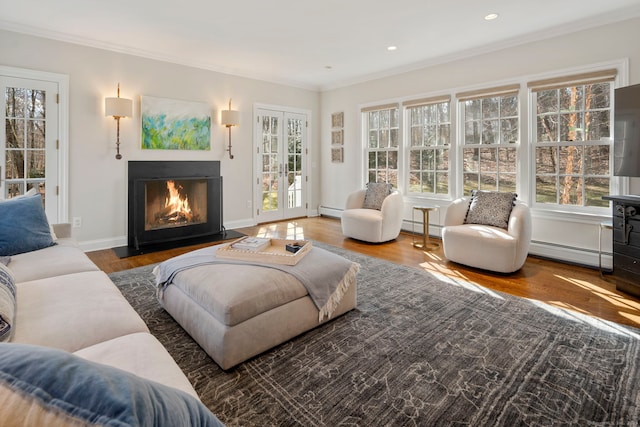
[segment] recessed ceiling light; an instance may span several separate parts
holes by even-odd
[[[488,21],[497,19],[499,16],[499,14],[495,13],[490,13],[485,16],[484,19]]]
[[[388,46],[387,49],[389,51],[393,51],[397,50],[397,46],[391,45],[392,46]]]
[[[324,68],[329,70],[333,68],[331,65],[326,65]]]

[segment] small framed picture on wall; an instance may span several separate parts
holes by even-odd
[[[331,151],[331,159],[332,163],[343,163],[343,156],[344,150],[343,146],[338,148],[332,148]]]
[[[331,140],[332,145],[342,145],[343,143],[343,130],[333,130],[332,133],[332,142]]]
[[[344,114],[343,112],[336,112],[338,113],[333,113],[331,118],[332,128],[343,128]]]

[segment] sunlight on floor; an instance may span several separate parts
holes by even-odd
[[[567,310],[538,301],[530,299],[531,303],[545,310],[554,315],[578,322],[585,323],[602,330],[613,333],[632,337],[636,339],[640,337],[639,335],[623,326],[613,322],[606,321],[590,315],[576,312],[571,307],[571,310]]]
[[[558,275],[555,275],[556,278],[566,281],[574,285],[590,291],[594,295],[607,303],[619,308],[618,313],[622,316],[633,321],[637,324],[640,324],[640,303],[627,298],[614,292],[604,289],[599,286],[583,280],[579,280]],[[571,307],[572,309],[577,310],[577,308]],[[556,303],[554,304],[558,305],[561,303]],[[583,312],[585,310],[579,310]]]
[[[640,303],[625,298],[625,297],[605,289],[600,286],[594,284],[587,281],[576,279],[558,275],[553,276],[559,279],[563,280],[592,292],[605,299],[611,303],[620,306],[628,307],[635,310],[640,310]]]
[[[617,307],[619,315],[632,321],[640,326],[640,303],[589,281],[555,274],[555,278],[587,291],[594,296],[593,300],[596,305],[601,303]],[[425,271],[430,273],[440,280],[446,283],[489,295],[498,298],[502,298],[499,294],[472,280],[462,272],[448,268],[441,256],[434,253],[424,252],[426,260],[418,265]],[[535,304],[540,306],[556,315],[589,323],[600,328],[626,334],[631,333],[622,327],[618,327],[596,317],[598,310],[591,311],[580,306],[557,300],[541,301],[529,299]]]
[[[559,308],[567,309],[575,311],[584,314],[591,315],[591,313],[577,306],[561,301],[546,300],[545,302]]]
[[[635,315],[630,313],[624,312],[619,312],[620,315],[632,321],[637,325],[640,325],[640,315]]]
[[[440,257],[434,254],[424,253],[428,254],[435,262],[424,262],[418,265],[441,281],[452,285],[462,287],[479,293],[483,293],[500,299],[505,299],[497,293],[479,284],[472,281],[460,272],[452,270],[441,264],[442,261]]]

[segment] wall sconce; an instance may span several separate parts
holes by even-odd
[[[239,112],[231,109],[231,99],[229,99],[229,110],[221,110],[221,125],[228,127],[229,137],[229,141],[227,151],[229,151],[229,158],[231,159],[235,158],[231,152],[231,127],[239,125],[239,120],[240,116]]]
[[[132,99],[120,98],[120,88],[118,82],[117,97],[109,97],[105,98],[105,116],[112,116],[116,120],[117,126],[117,139],[116,144],[117,150],[116,159],[121,159],[122,157],[119,151],[119,147],[120,143],[119,138],[119,126],[120,118],[132,116]]]

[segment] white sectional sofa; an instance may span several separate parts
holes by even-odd
[[[31,252],[12,256],[8,266],[15,278],[17,290],[17,311],[14,336],[11,342],[44,346],[64,350],[93,361],[116,367],[145,378],[171,386],[197,397],[196,393],[189,381],[166,350],[149,331],[146,325],[105,273],[100,270],[75,244],[69,233],[69,225],[53,226],[58,238],[57,245]]]
[[[202,404],[190,382],[164,347],[149,331],[144,322],[105,273],[98,269],[78,247],[70,235],[71,227],[65,224],[53,226],[57,240],[53,246],[14,255],[4,259],[15,283],[15,315],[10,339],[0,344],[0,410],[4,425],[77,425],[73,422],[108,424],[116,419],[126,425],[137,425],[135,417],[146,417],[145,423],[152,425],[222,425]],[[174,409],[175,403],[182,408]]]

